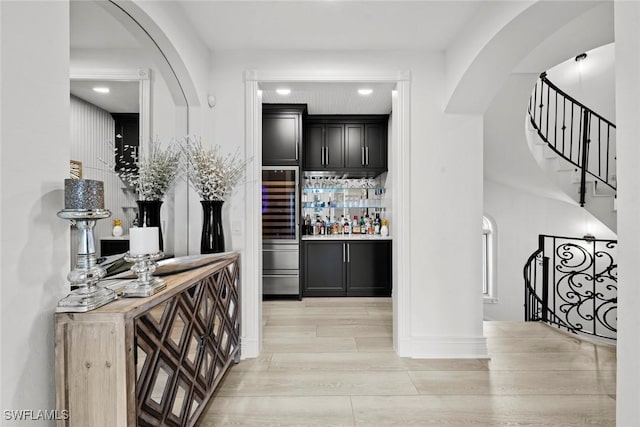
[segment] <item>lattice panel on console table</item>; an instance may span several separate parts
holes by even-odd
[[[200,281],[171,299],[162,303],[135,319],[134,323],[135,333],[136,396],[139,426],[193,426],[204,407],[204,403],[211,395],[232,361],[239,347],[238,282],[239,269],[237,263],[233,262],[223,269]]]

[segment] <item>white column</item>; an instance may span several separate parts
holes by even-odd
[[[640,275],[640,185],[640,146],[638,142],[640,138],[640,94],[640,2],[615,1],[616,80],[617,162],[618,196],[618,234],[619,238],[618,255],[618,333],[617,356],[617,425],[624,426],[636,425],[640,419],[640,366],[640,293],[639,279]]]
[[[412,199],[411,219],[413,230],[411,237],[411,302],[412,356],[418,358],[480,358],[488,356],[482,329],[482,270],[481,259],[483,168],[483,121],[481,115],[444,115],[430,133],[431,137],[422,141],[412,141]]]

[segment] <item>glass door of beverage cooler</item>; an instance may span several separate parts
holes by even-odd
[[[262,225],[263,247],[263,295],[276,296],[300,296],[299,279],[299,228],[298,223],[299,209],[298,204],[299,196],[297,167],[281,167],[263,167],[262,180]]]
[[[298,243],[298,224],[297,219],[299,214],[297,206],[298,194],[298,167],[275,167],[273,168],[263,168],[262,177],[262,234],[264,242],[291,243]]]

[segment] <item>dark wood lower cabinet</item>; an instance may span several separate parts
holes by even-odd
[[[391,241],[369,242],[348,242],[347,251],[348,249],[347,257],[348,261],[346,289],[347,296],[391,296]]]
[[[304,256],[303,275],[303,297],[322,296],[330,297],[341,296],[390,296],[392,279],[391,272],[391,241],[303,241]]]

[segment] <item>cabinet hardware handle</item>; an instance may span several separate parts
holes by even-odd
[[[361,147],[361,163],[364,167],[365,163],[365,148],[363,147]]]
[[[321,147],[321,163],[323,166],[326,165],[325,160],[325,147]]]
[[[366,160],[365,158],[366,162],[366,163],[364,164],[369,165],[369,147],[366,147],[365,150]]]
[[[295,160],[298,160],[299,158],[299,142],[296,138],[295,147]]]
[[[325,165],[328,165],[329,161],[329,147],[325,147]]]
[[[346,262],[345,255],[346,250],[345,249],[346,245],[347,244],[343,243],[343,263],[345,263]]]
[[[348,243],[346,244],[347,250],[347,263],[350,263],[350,244]]]

